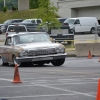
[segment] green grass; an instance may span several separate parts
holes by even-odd
[[[2,23],[7,20],[10,19],[18,19],[16,18],[20,19],[18,18],[22,19],[35,18],[35,13],[36,13],[35,9],[31,9],[29,10],[17,11],[11,12],[13,11],[1,12],[0,13],[0,23]]]

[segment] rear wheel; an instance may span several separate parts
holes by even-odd
[[[60,65],[64,64],[65,60],[65,58],[63,59],[59,59],[51,61],[51,63],[55,66],[62,66]]]
[[[90,33],[93,34],[95,33],[95,28],[91,28]]]

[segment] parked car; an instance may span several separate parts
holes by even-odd
[[[36,19],[26,19],[21,22],[23,23],[27,23],[38,24],[42,23],[42,20],[40,19],[34,18]]]
[[[74,28],[74,33],[84,33],[88,32],[92,34],[96,33],[95,32],[95,23],[97,26],[98,24],[99,26],[98,21],[96,17],[79,17],[75,18],[69,18],[64,21],[64,24],[70,28],[68,29],[73,28]]]
[[[55,39],[56,41],[61,43],[62,42],[67,42],[68,44],[72,44],[70,43],[74,42],[74,33],[73,35],[74,31],[73,27],[72,29],[67,26],[65,26],[63,22],[68,18],[57,18],[58,20],[61,24],[60,28],[57,27],[59,26],[55,27],[57,26],[49,28],[48,33],[49,34],[51,38]]]
[[[50,62],[55,66],[62,66],[60,65],[64,64],[65,60],[67,54],[65,53],[65,49],[64,45],[57,43],[52,42],[50,39],[49,35],[45,32],[26,32],[28,33],[12,34],[7,36],[4,46],[0,46],[0,63],[1,65],[10,64],[14,64],[15,66],[16,62],[19,66],[23,66],[27,63],[31,63],[40,65],[44,65],[45,63],[49,64]],[[19,43],[18,41],[19,39]]]
[[[14,25],[10,25],[7,27],[6,34],[5,32],[6,37],[11,34],[18,34],[20,31],[20,33],[23,32],[28,32],[28,31],[25,25],[22,25],[16,24]]]
[[[64,21],[68,18],[57,18],[62,25],[63,27],[64,25]],[[66,26],[65,25],[65,27],[66,27]]]
[[[8,26],[8,25],[15,24],[19,23],[23,21],[23,19],[8,19],[10,20],[6,20],[1,26],[1,30],[4,34],[5,33]]]
[[[3,24],[0,24],[0,34],[2,34],[1,27]]]
[[[27,31],[31,32],[44,31],[46,30],[43,28],[44,27],[37,25],[39,24],[27,23],[20,23],[20,25],[25,25],[27,29]]]

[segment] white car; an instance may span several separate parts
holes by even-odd
[[[24,32],[26,33],[14,34],[7,36],[4,46],[0,46],[0,65],[10,64],[14,64],[15,66],[16,62],[19,66],[25,66],[27,64],[32,64],[30,63],[35,64],[42,65],[51,63],[55,66],[60,66],[64,64],[67,53],[66,54],[65,49],[64,45],[63,45],[59,43],[55,43],[52,41],[51,40],[49,36],[46,32],[26,32],[28,33]]]
[[[36,19],[26,19],[21,22],[22,23],[29,23],[38,24],[42,23],[42,20],[40,19],[34,18]]]
[[[16,34],[14,33],[18,34],[20,32],[28,32],[26,26],[24,25],[14,24],[16,25],[10,25],[7,27],[6,34],[5,32],[6,37],[11,34]]]

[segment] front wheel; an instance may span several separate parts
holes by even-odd
[[[51,61],[51,63],[55,66],[62,66],[60,65],[64,64],[65,60],[65,58],[63,59],[59,59]]]
[[[18,64],[18,66],[21,66],[21,63],[16,60],[16,56],[14,55],[12,58],[14,66],[16,65],[14,64]]]
[[[100,34],[97,35],[100,37]]]

